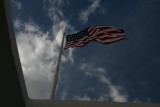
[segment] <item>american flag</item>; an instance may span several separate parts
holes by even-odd
[[[84,46],[91,41],[95,41],[105,44],[107,44],[122,40],[127,39],[123,30],[122,29],[118,29],[111,26],[91,26],[93,27],[89,27],[77,33],[69,35],[66,35],[66,43],[64,49],[76,47],[80,47]]]

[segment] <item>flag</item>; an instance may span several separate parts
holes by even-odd
[[[105,44],[107,44],[122,40],[127,39],[123,30],[122,29],[118,29],[111,26],[91,26],[93,27],[89,27],[79,32],[74,34],[66,35],[66,43],[64,49],[76,47],[80,47],[84,46],[91,41],[95,41]]]

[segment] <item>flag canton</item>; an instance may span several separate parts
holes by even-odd
[[[85,37],[85,36],[89,36],[88,28],[85,29],[77,33],[69,35],[66,36],[66,42],[75,41],[77,41]]]

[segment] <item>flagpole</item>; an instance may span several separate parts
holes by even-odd
[[[64,32],[62,39],[61,48],[60,46],[60,51],[57,64],[55,73],[54,78],[52,89],[51,95],[51,99],[54,99],[56,90],[57,83],[59,72],[60,65],[61,57],[62,54],[64,41],[65,34]]]

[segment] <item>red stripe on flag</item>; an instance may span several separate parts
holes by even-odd
[[[84,46],[90,42],[91,41],[96,41],[104,44],[108,44],[118,41],[122,40],[127,39],[123,30],[121,29],[117,29],[111,26],[93,26],[89,28],[88,29],[89,36],[85,36],[82,38],[78,40],[72,41],[67,42],[65,46],[65,49],[72,47],[80,47]]]

